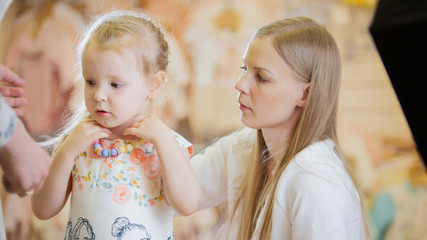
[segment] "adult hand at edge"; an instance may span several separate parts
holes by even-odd
[[[40,146],[33,139],[26,130],[24,125],[20,119],[17,119],[17,124],[11,138],[7,144],[0,148],[0,164],[4,172],[3,183],[6,189],[10,193],[17,193],[21,198],[27,195],[31,192],[37,192],[41,187],[48,173],[50,162],[51,162],[49,154]]]
[[[4,66],[0,64],[0,93],[3,97],[6,102],[14,109],[15,113],[19,116],[23,115],[23,111],[19,107],[25,106],[28,104],[28,100],[23,97],[24,91],[22,87],[26,82],[22,79],[15,73]]]

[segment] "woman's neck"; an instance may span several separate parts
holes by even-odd
[[[276,167],[278,162],[282,159],[288,147],[291,135],[291,130],[286,128],[275,128],[271,129],[262,129],[262,132],[264,140],[268,149],[270,158],[269,167],[271,170],[275,168]]]
[[[268,149],[270,158],[272,158],[273,162],[274,169],[284,156],[289,146],[291,138],[294,132],[301,115],[302,109],[297,107],[293,115],[287,121],[273,127],[267,128],[263,128],[262,132],[264,140]]]

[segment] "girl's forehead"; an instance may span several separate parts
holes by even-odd
[[[135,52],[130,49],[121,49],[120,51],[99,49],[95,48],[96,49],[87,49],[84,54],[81,60],[83,74],[89,74],[94,73],[104,75],[121,75],[125,74],[137,73],[142,74],[142,66],[135,53]]]

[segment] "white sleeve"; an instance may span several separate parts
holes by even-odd
[[[16,125],[17,117],[15,113],[11,107],[5,102],[1,95],[0,96],[0,147],[6,144],[10,139],[13,133],[14,129]]]
[[[231,147],[229,143],[231,140],[229,135],[220,139],[212,145],[203,150],[201,153],[195,155],[191,160],[191,164],[199,180],[202,190],[202,197],[199,206],[199,210],[202,209],[219,205],[227,200],[227,167],[226,161]]]
[[[12,0],[4,0],[0,1],[0,24],[9,6],[12,2]]]
[[[300,172],[294,179],[290,186],[288,198],[291,204],[288,206],[288,210],[292,228],[292,239],[327,239],[331,240],[354,239],[363,239],[363,234],[361,237],[361,232],[356,230],[355,226],[360,226],[361,216],[354,213],[361,210],[350,194],[346,191],[342,185],[330,182],[319,176],[306,172]],[[353,216],[358,215],[358,217]]]

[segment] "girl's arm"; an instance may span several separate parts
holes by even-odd
[[[194,213],[197,209],[201,195],[201,189],[196,176],[191,167],[189,159],[191,155],[187,152],[183,152],[179,147],[176,140],[169,127],[167,127],[159,118],[149,116],[143,120],[135,123],[129,128],[124,131],[123,135],[134,135],[154,144],[156,149],[161,166],[163,183],[166,196],[169,203],[178,214],[186,216]]]
[[[33,213],[34,211],[35,216],[41,219],[48,219],[60,212],[67,200],[71,191],[71,173],[75,157],[82,152],[94,141],[100,138],[105,138],[109,136],[110,131],[100,126],[93,120],[85,120],[80,122],[72,132],[54,151],[52,163],[50,167],[49,173],[41,189],[31,197]]]
[[[68,198],[71,188],[71,180],[70,175],[74,160],[74,156],[68,152],[68,150],[64,143],[56,149],[56,152],[49,170],[49,173],[42,187],[39,191],[32,195],[31,200],[33,211],[36,217],[43,220],[48,219],[56,215],[63,207]]]

